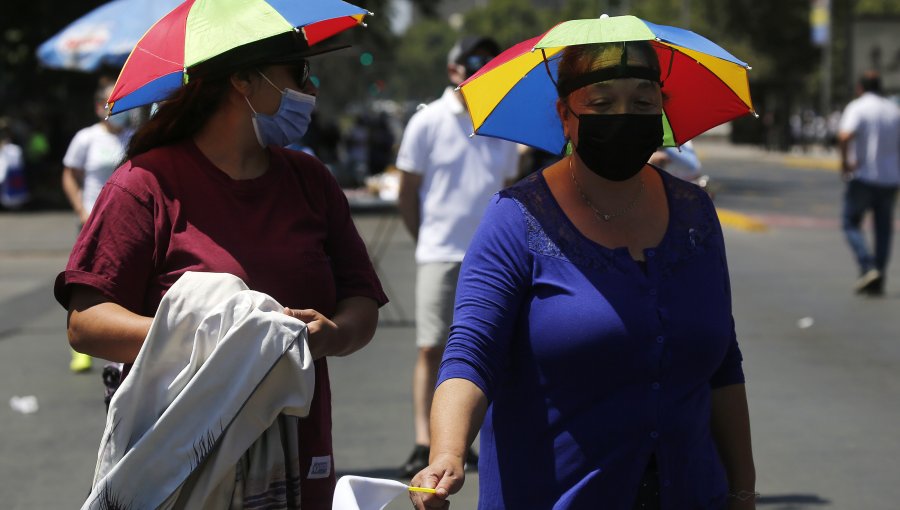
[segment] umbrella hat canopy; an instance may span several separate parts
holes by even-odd
[[[312,46],[344,30],[361,24],[368,11],[339,0],[310,0],[302,2],[286,0],[187,0],[154,24],[136,45],[123,68],[109,101],[111,114],[165,99],[190,78],[191,74],[214,62],[236,65],[235,61],[223,57],[240,55],[242,63],[247,63],[250,56],[256,57],[293,55],[298,58],[317,52]]]
[[[633,16],[620,16],[566,21],[536,37],[515,45],[502,53],[460,86],[471,116],[475,134],[506,139],[554,153],[561,153],[566,142],[555,105],[559,95],[557,88],[558,65],[565,48],[577,45],[647,41],[655,51],[659,62],[663,107],[664,146],[677,146],[711,128],[753,111],[747,76],[748,65],[711,41],[688,30],[651,23]]]
[[[123,64],[142,34],[148,30],[153,22],[163,16],[179,4],[182,0],[114,0],[98,7],[74,21],[38,47],[36,54],[41,64],[49,68],[64,69],[91,72],[104,65],[119,67]]]

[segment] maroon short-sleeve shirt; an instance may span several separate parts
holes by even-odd
[[[363,243],[353,223],[345,195],[327,169],[317,159],[300,152],[270,147],[270,168],[261,178],[235,181],[212,164],[191,140],[149,151],[124,164],[110,177],[75,245],[65,270],[57,278],[54,291],[58,301],[67,308],[72,285],[84,285],[97,289],[113,301],[140,315],[153,316],[165,292],[187,271],[224,272],[239,276],[251,289],[264,292],[290,308],[313,308],[329,317],[334,315],[338,300],[356,296],[370,297],[382,305],[388,302]],[[330,387],[325,359],[316,361],[316,387],[310,415],[301,421],[302,508],[330,509],[334,483],[334,469],[330,477],[306,479],[312,457],[332,457]]]

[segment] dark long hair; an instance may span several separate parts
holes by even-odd
[[[246,78],[253,70],[268,65],[296,62],[312,55],[335,49],[325,46],[316,51],[311,49],[299,31],[289,31],[251,43],[239,46],[218,55],[189,69],[190,79],[187,84],[177,90],[172,97],[161,104],[155,115],[134,133],[124,156],[127,160],[155,148],[188,139],[200,131],[224,100],[230,87],[230,77],[235,74]]]
[[[158,147],[185,140],[195,135],[205,124],[222,103],[230,86],[229,75],[192,78],[186,85],[179,88],[171,98],[160,104],[156,113],[134,133],[128,145],[125,156],[127,160]]]

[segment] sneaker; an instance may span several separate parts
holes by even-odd
[[[870,297],[879,297],[884,296],[884,282],[883,278],[880,278],[874,282],[870,285],[865,288],[861,293],[862,295]]]
[[[857,280],[855,287],[855,292],[858,294],[873,295],[879,295],[883,293],[882,284],[883,280],[881,272],[876,269],[870,269]]]
[[[77,352],[73,350],[72,353],[72,357],[70,363],[70,370],[75,373],[82,373],[90,370],[92,366],[92,359],[89,355]]]
[[[471,472],[477,471],[478,467],[479,457],[478,453],[471,447],[469,447],[467,454],[464,469]]]
[[[430,446],[416,444],[408,459],[398,472],[398,477],[407,479],[411,478],[424,468],[428,466],[430,451]]]

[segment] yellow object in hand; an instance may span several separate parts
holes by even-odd
[[[420,487],[417,487],[409,486],[408,489],[411,492],[417,492],[434,494],[436,493],[436,489]]]

